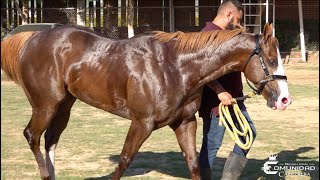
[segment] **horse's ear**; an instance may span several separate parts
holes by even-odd
[[[264,27],[263,34],[263,39],[266,40],[270,37],[272,36],[272,30],[273,32],[272,24],[270,24],[267,22]]]

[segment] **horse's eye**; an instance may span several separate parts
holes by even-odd
[[[271,59],[270,58],[269,63],[272,67],[276,67],[278,65],[278,61],[273,59]]]

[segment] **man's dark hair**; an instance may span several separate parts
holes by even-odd
[[[244,9],[241,2],[237,0],[224,0],[221,4],[218,10],[218,13],[222,10],[226,8],[231,5],[235,6],[236,7],[238,11],[240,11],[244,12]]]

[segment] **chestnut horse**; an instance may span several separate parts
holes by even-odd
[[[86,28],[74,27],[60,27],[40,32],[26,32],[17,34],[4,40],[1,44],[1,67],[8,76],[22,87],[32,107],[32,116],[23,133],[34,155],[40,170],[41,179],[54,179],[54,153],[61,134],[66,127],[69,120],[71,107],[77,99],[95,107],[131,120],[131,124],[121,154],[120,160],[112,179],[119,179],[130,164],[141,146],[154,130],[169,125],[173,130],[183,153],[192,179],[200,179],[196,150],[196,119],[195,114],[199,107],[203,86],[213,80],[233,71],[242,71],[249,80],[253,83],[257,93],[261,93],[267,101],[267,105],[274,109],[283,109],[290,104],[290,100],[287,83],[279,53],[278,42],[272,35],[272,25],[266,24],[263,33],[259,35],[245,33],[243,29],[188,33],[178,32],[174,33],[156,32],[140,35],[130,39],[118,40],[109,39]],[[39,146],[40,137],[45,130],[45,143],[46,157],[45,160]]]

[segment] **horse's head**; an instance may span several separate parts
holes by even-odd
[[[256,43],[256,48],[253,50],[251,55],[244,66],[244,70],[245,76],[255,85],[253,86],[248,82],[249,86],[258,94],[262,94],[267,101],[268,106],[273,109],[279,109],[284,110],[291,103],[291,99],[288,90],[287,79],[284,73],[282,62],[280,55],[278,42],[276,38],[272,36],[272,25],[268,23],[264,26],[263,37],[256,35],[255,39]]]

